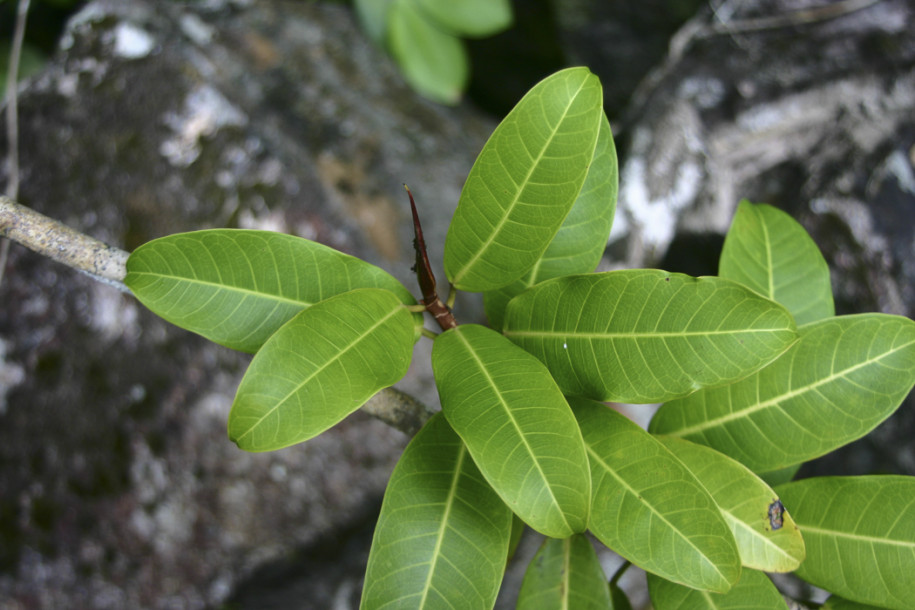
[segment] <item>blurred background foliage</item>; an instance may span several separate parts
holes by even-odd
[[[365,33],[382,50],[390,54],[411,86],[426,97],[444,104],[456,104],[465,98],[496,117],[502,117],[532,85],[549,74],[572,63],[589,63],[587,50],[575,57],[568,57],[569,41],[562,41],[560,24],[571,15],[611,12],[628,25],[627,30],[645,41],[657,37],[657,51],[664,53],[669,35],[696,12],[703,0],[647,0],[641,3],[607,3],[591,0],[419,0],[352,0],[340,3],[351,4]],[[19,72],[20,80],[40,71],[55,48],[67,19],[85,5],[87,0],[32,0]],[[9,50],[19,0],[0,0],[0,96],[4,96]],[[654,54],[646,54],[642,44],[642,54],[619,66],[623,79],[600,73],[603,82],[618,80],[629,81],[626,71],[639,71],[655,62]],[[611,90],[605,94],[607,114],[613,117],[625,100],[617,100]],[[607,31],[607,37],[625,49],[628,43]],[[580,40],[570,46],[586,49],[589,41]],[[225,10],[230,10],[232,2],[225,2]],[[318,2],[323,0],[296,0],[302,2]],[[184,0],[191,5],[200,0]]]

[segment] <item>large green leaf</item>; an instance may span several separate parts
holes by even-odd
[[[698,278],[656,270],[625,270],[558,278],[538,284],[513,299],[507,307],[503,334],[545,363],[564,392],[596,399],[635,403],[658,402],[685,395],[704,387],[724,384],[746,376],[775,359],[797,339],[793,318],[784,308],[731,281],[712,277]]]
[[[454,104],[458,102],[467,83],[469,72],[467,55],[462,41],[429,22],[413,2],[395,1],[388,9],[388,43],[391,54],[397,61],[405,78],[416,91],[432,100],[447,104]]]
[[[723,247],[720,260],[719,275],[744,284],[766,297],[782,304],[793,314],[798,325],[830,317],[835,313],[828,266],[819,249],[801,225],[787,214],[771,206],[763,204],[755,205],[747,201],[741,201]]]
[[[585,399],[571,399],[570,403],[581,427],[590,460],[592,479],[592,510],[589,528],[600,541],[639,567],[663,577],[690,587],[721,592],[727,591],[737,580],[741,573],[740,559],[733,535],[710,494],[683,464],[660,442],[624,416],[601,404]]]
[[[655,610],[788,610],[787,605],[778,590],[764,573],[754,570],[744,570],[739,580],[729,592],[723,594],[696,590],[674,583],[652,574],[648,573],[648,585],[650,597]]]
[[[492,35],[510,26],[512,21],[512,10],[510,0],[461,0],[454,2],[444,2],[440,0],[400,0],[415,2],[421,11],[439,27],[457,36],[479,37]]]
[[[704,391],[663,405],[649,425],[652,432],[677,436],[712,447],[742,462],[758,473],[795,464],[827,453],[866,434],[892,414],[912,388],[915,381],[915,322],[906,318],[882,314],[862,314],[832,318],[802,326],[798,343],[774,363],[748,378],[728,386]]]
[[[481,472],[510,508],[530,526],[548,536],[564,538],[587,528],[590,494],[588,461],[580,431],[566,401],[543,365],[534,358],[491,329],[474,325],[463,325],[439,335],[433,343],[432,365],[444,415],[467,446]]]
[[[529,91],[495,130],[471,169],[446,238],[443,263],[447,276],[457,288],[469,291],[487,291],[502,287],[521,277],[543,254],[579,195],[593,157],[602,115],[602,90],[598,79],[585,68],[569,68],[546,78]]]
[[[382,269],[323,245],[294,236],[264,231],[219,229],[175,234],[146,243],[135,250],[128,259],[125,282],[139,300],[153,312],[172,323],[197,333],[219,344],[242,351],[255,352],[281,326],[306,307],[332,296],[358,288],[383,288],[395,293],[404,304],[415,304],[413,298],[403,285]]]
[[[461,441],[441,415],[437,414],[423,427],[406,448],[388,483],[369,558],[362,598],[361,608],[368,610],[379,608],[430,608],[449,607],[490,609],[494,605],[505,568],[512,522],[512,513],[482,477]]]
[[[767,572],[788,572],[797,568],[805,556],[804,541],[789,513],[775,503],[778,499],[774,491],[742,464],[712,449],[673,437],[659,437],[660,441],[685,465],[709,492],[719,507],[734,536],[743,566]]]
[[[783,502],[791,510],[807,544],[807,557],[796,572],[804,580],[850,600],[900,610],[911,609],[915,598],[915,477],[893,476],[867,476],[863,477],[828,477],[807,479],[789,483],[776,488]]]
[[[522,610],[559,609],[592,610],[609,610],[613,608],[606,578],[596,553],[590,541],[583,535],[579,534],[569,538],[561,539],[547,538],[531,561],[525,573],[516,608]]]
[[[521,278],[502,288],[484,294],[485,311],[491,326],[497,330],[501,329],[506,305],[510,299],[536,283],[565,275],[591,272],[597,267],[606,246],[616,208],[618,185],[618,169],[616,153],[609,122],[603,114],[594,156],[581,191],[572,208],[542,256]]]
[[[256,354],[240,384],[228,420],[229,436],[240,448],[250,451],[274,450],[307,440],[326,430],[360,407],[377,391],[393,384],[405,375],[412,355],[414,329],[412,316],[394,294],[385,290],[368,288],[352,291],[325,300],[301,312],[277,331]]]

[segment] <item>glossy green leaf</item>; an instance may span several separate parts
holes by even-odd
[[[775,488],[785,505],[790,509],[807,545],[807,557],[796,572],[798,576],[811,583],[850,600],[882,607],[909,610],[915,597],[915,477],[895,476],[866,476],[862,477],[827,477],[806,479],[789,483]]]
[[[563,538],[584,530],[588,521],[590,486],[588,463],[580,431],[565,399],[542,364],[491,329],[474,325],[463,325],[443,333],[434,340],[432,355],[432,365],[444,415],[464,442],[484,476],[512,510],[534,529],[548,536]]]
[[[750,377],[728,386],[704,391],[663,405],[653,418],[649,429],[654,433],[674,435],[712,447],[742,462],[756,472],[772,470],[818,457],[863,436],[892,414],[915,384],[915,322],[906,318],[883,314],[863,314],[832,318],[802,326],[798,343],[774,363]]]
[[[176,234],[151,241],[137,248],[128,259],[125,283],[145,306],[171,323],[199,334],[219,344],[242,351],[255,352],[281,326],[306,307],[330,297],[358,288],[382,288],[395,293],[404,304],[415,304],[413,298],[403,285],[382,269],[323,245],[294,236],[264,231],[219,229]]]
[[[465,184],[445,241],[444,266],[447,275],[456,288],[469,291],[487,291],[502,287],[521,277],[543,254],[579,195],[593,157],[602,115],[602,90],[598,79],[585,68],[570,68],[553,74],[531,89],[495,130],[474,164]]]
[[[785,212],[765,204],[755,205],[747,201],[741,201],[723,247],[719,267],[719,275],[738,282],[783,305],[793,314],[798,325],[830,317],[835,314],[829,268],[819,249],[801,225]]]
[[[592,477],[592,510],[589,529],[601,542],[639,567],[673,581],[695,588],[725,592],[736,582],[741,572],[740,559],[733,535],[710,494],[683,464],[660,442],[624,416],[601,404],[585,399],[569,399],[581,427],[590,460]]]
[[[444,2],[440,0],[405,0],[414,2],[423,14],[437,26],[457,36],[476,37],[490,36],[510,26],[512,22],[512,9],[510,0],[462,0],[454,2]]]
[[[516,608],[522,610],[559,609],[592,610],[612,610],[612,606],[607,580],[591,542],[582,534],[563,539],[547,538],[529,564],[522,584]]]
[[[592,272],[597,266],[605,249],[610,232],[616,208],[618,185],[618,169],[616,153],[609,122],[603,114],[596,148],[585,182],[571,210],[541,258],[521,278],[502,288],[484,294],[484,305],[490,326],[497,330],[501,329],[506,305],[511,298],[533,285],[546,280],[566,275]]]
[[[503,334],[545,363],[565,394],[632,403],[652,403],[686,395],[704,387],[724,384],[746,376],[775,359],[796,340],[795,322],[784,308],[731,281],[713,277],[698,278],[656,270],[626,270],[558,278],[538,284],[513,299],[507,307]]]
[[[360,289],[332,297],[301,312],[276,332],[256,354],[241,382],[229,415],[229,436],[240,448],[250,451],[266,451],[282,448],[314,437],[337,423],[364,404],[376,392],[395,383],[405,375],[412,356],[414,328],[412,316],[393,293],[378,289]]]
[[[729,592],[723,594],[696,590],[674,583],[652,574],[648,574],[648,585],[650,597],[655,610],[788,610],[787,605],[778,590],[764,573],[754,570],[744,570],[739,580]]]
[[[673,437],[659,437],[660,441],[687,467],[711,495],[719,507],[734,536],[743,566],[767,572],[788,572],[797,568],[805,556],[804,542],[789,513],[772,504],[779,498],[771,488],[742,464],[712,449]],[[778,512],[770,515],[770,507]]]
[[[365,610],[380,608],[430,608],[449,607],[491,609],[495,602],[505,567],[513,515],[480,474],[460,439],[439,413],[429,421],[410,443],[398,463],[387,486],[369,557],[361,606]]]
[[[464,90],[469,76],[468,60],[465,48],[461,40],[430,23],[414,3],[400,1],[392,4],[388,10],[388,44],[392,55],[398,63],[405,79],[416,91],[432,100],[446,104],[457,104]]]

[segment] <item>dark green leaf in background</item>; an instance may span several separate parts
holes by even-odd
[[[863,436],[892,414],[915,384],[915,322],[906,318],[884,314],[861,314],[832,318],[801,326],[799,342],[774,363],[748,378],[728,386],[703,391],[663,405],[655,415],[649,428],[653,433],[674,435],[712,447],[740,461],[756,472],[778,469],[820,456]]]
[[[571,399],[570,403],[579,422],[588,451],[592,475],[592,510],[589,528],[596,537],[611,549],[645,570],[690,587],[721,592],[729,590],[741,574],[740,559],[733,535],[710,494],[683,464],[664,445],[624,416],[599,403],[584,399]]]
[[[591,542],[583,535],[579,534],[569,538],[561,539],[547,538],[529,564],[525,573],[516,608],[522,610],[561,609],[590,610],[611,610],[612,606],[607,580]]]
[[[481,472],[510,508],[535,530],[552,537],[563,538],[582,531],[587,527],[590,499],[590,476],[581,433],[565,399],[543,365],[534,358],[491,329],[474,325],[462,325],[438,335],[433,344],[432,365],[444,415],[467,446]]]
[[[787,214],[771,206],[763,204],[755,205],[742,200],[726,237],[720,260],[719,275],[738,282],[783,305],[793,314],[798,325],[830,317],[835,313],[828,266],[819,249],[801,225]]]
[[[463,43],[460,39],[429,22],[414,2],[393,2],[388,11],[388,45],[392,55],[398,63],[406,80],[416,91],[432,100],[446,104],[456,104],[460,99],[469,77],[469,63]]]
[[[784,504],[791,512],[806,541],[807,558],[796,571],[797,575],[810,583],[853,601],[901,610],[911,610],[915,596],[915,477],[895,476],[864,476],[860,477],[821,477],[792,482],[775,488]]]
[[[564,393],[602,400],[635,403],[658,402],[689,394],[703,387],[719,385],[745,377],[775,359],[796,340],[795,322],[784,308],[731,281],[713,277],[698,278],[656,270],[627,270],[556,278],[537,285],[514,298],[507,307],[503,334],[545,363]]]
[[[739,580],[729,592],[723,594],[696,590],[674,583],[652,574],[648,574],[649,595],[655,610],[789,610],[778,590],[764,573],[754,570],[744,570]]]
[[[778,498],[774,491],[742,464],[712,449],[673,437],[659,437],[660,441],[687,467],[711,495],[719,507],[734,536],[743,566],[767,572],[789,572],[796,569],[805,556],[805,546],[801,535],[788,512],[779,510],[777,527],[773,529],[769,514],[769,508]]]
[[[520,278],[507,286],[484,294],[485,311],[491,327],[501,330],[506,305],[511,298],[536,283],[565,275],[592,272],[597,266],[605,249],[610,232],[616,208],[618,185],[618,169],[616,153],[609,122],[603,114],[596,148],[585,182],[571,210],[541,258]]]
[[[432,608],[447,607],[488,610],[493,607],[505,567],[513,515],[482,477],[460,439],[441,414],[431,419],[410,443],[396,466],[387,487],[368,562],[361,608],[368,610],[379,608]]]
[[[602,118],[602,90],[598,78],[585,68],[570,68],[556,73],[542,81],[529,91],[495,130],[471,168],[445,241],[444,265],[447,276],[458,289],[479,292],[497,289],[518,279],[536,263],[552,240],[579,195],[593,157]]]
[[[256,354],[241,382],[229,415],[229,436],[240,448],[250,451],[265,451],[279,449],[314,437],[337,423],[364,404],[376,392],[397,382],[406,374],[412,355],[414,331],[413,318],[394,293],[378,289],[360,289],[332,297],[301,312],[276,332]]]
[[[361,25],[364,31],[375,44],[381,47],[385,46],[388,28],[388,21],[389,9],[394,2],[400,0],[354,0],[354,6]]]
[[[148,242],[135,250],[128,259],[125,283],[142,303],[156,314],[176,325],[199,334],[221,345],[246,352],[255,352],[281,326],[306,307],[330,297],[358,288],[382,288],[392,292],[405,304],[415,304],[414,299],[402,284],[382,269],[318,243],[294,236],[264,231],[219,229],[176,234]],[[421,325],[421,316],[416,315],[416,322]]]

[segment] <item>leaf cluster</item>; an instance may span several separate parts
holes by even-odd
[[[469,60],[462,38],[479,38],[493,35],[509,27],[513,19],[510,0],[463,0],[448,2],[437,0],[355,0],[355,7],[364,30],[376,44],[386,49],[398,64],[405,79],[420,94],[439,103],[454,104],[458,102],[466,87],[469,77]]]
[[[440,335],[423,329],[423,308],[397,280],[379,268],[307,240],[262,232],[219,230],[168,236],[140,247],[129,258],[127,283],[141,301],[165,318],[227,346],[256,353],[232,403],[228,434],[243,450],[268,451],[304,441],[328,429],[404,375],[420,335],[434,335],[431,362],[442,408],[409,443],[388,484],[368,563],[362,607],[492,607],[517,535],[525,525],[547,537],[526,571],[518,608],[610,608],[628,605],[614,581],[608,584],[587,533],[645,572],[655,608],[787,608],[766,572],[790,572],[839,596],[829,603],[907,608],[915,594],[915,478],[898,476],[830,477],[791,481],[799,465],[863,436],[892,414],[915,384],[915,322],[883,313],[835,317],[827,263],[801,226],[774,207],[741,202],[725,242],[718,276],[697,278],[658,270],[595,271],[611,228],[617,193],[617,157],[597,78],[583,67],[557,72],[533,88],[496,129],[469,173],[444,245],[445,272],[454,289],[483,293],[490,327],[472,324],[443,325]],[[663,404],[644,430],[606,403]],[[435,311],[450,310],[435,297]]]

